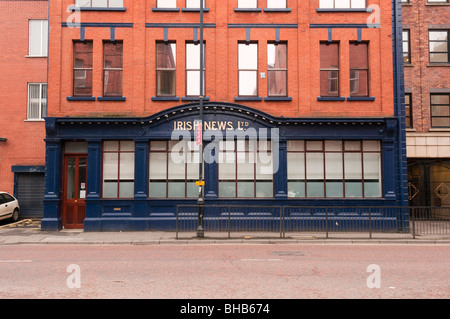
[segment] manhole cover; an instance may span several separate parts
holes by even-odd
[[[300,251],[274,251],[273,254],[277,256],[304,256],[304,253]]]

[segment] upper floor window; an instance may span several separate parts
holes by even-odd
[[[449,39],[448,41],[449,30],[429,30],[429,59],[430,63],[449,63]]]
[[[177,6],[177,0],[157,0],[157,8],[176,8]]]
[[[201,93],[205,94],[205,87],[206,89],[205,80],[205,44],[203,47],[203,90],[204,91],[200,92],[200,44],[191,43],[187,43],[186,46],[186,96],[200,96]]]
[[[411,55],[410,36],[410,30],[403,30],[402,32],[403,50],[403,57],[404,63],[410,64],[411,62]]]
[[[92,97],[93,70],[93,41],[75,41],[73,48],[73,92],[73,96],[78,97]]]
[[[238,8],[258,8],[258,0],[238,0]],[[274,2],[279,1],[277,0]]]
[[[48,50],[48,20],[29,20],[29,51],[28,56],[39,56],[46,57]]]
[[[320,5],[319,3],[320,8],[341,9],[352,8],[366,8],[366,0],[320,0]]]
[[[186,0],[186,8],[196,9],[200,8],[200,0]],[[207,7],[206,6],[206,4],[205,0],[203,0],[203,8]]]
[[[362,43],[354,42],[350,44],[350,92],[351,96],[369,96],[369,76],[368,53],[368,43]]]
[[[103,44],[104,49],[103,51],[104,55],[103,78],[103,96],[108,97],[121,97],[123,94],[123,42],[117,42],[105,41]]]
[[[450,94],[431,94],[431,122],[432,120],[431,127],[437,127],[446,128],[450,127]]]
[[[273,9],[280,8],[287,8],[287,0],[267,0],[267,8],[275,8]]]
[[[75,0],[75,5],[78,7],[84,7],[113,8],[119,8],[123,7],[123,0]]]
[[[29,83],[28,86],[28,97],[27,120],[41,120],[46,116],[47,112],[47,83]]]
[[[323,97],[339,97],[339,43],[334,43],[324,42],[320,44],[320,95]]]
[[[287,96],[287,43],[269,43],[268,46],[268,96]]]
[[[413,124],[412,119],[413,121],[412,114],[412,94],[410,93],[406,93],[405,96],[405,118],[406,128],[412,128],[413,126]]]
[[[176,96],[176,43],[171,43],[157,42],[156,45],[156,91],[157,96]]]
[[[248,44],[246,43],[238,43],[238,64],[239,96],[258,96],[258,43],[252,43]]]

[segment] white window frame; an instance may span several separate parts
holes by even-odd
[[[48,20],[44,19],[30,19],[29,22],[29,41],[28,56],[31,57],[47,57],[48,55]],[[32,22],[40,22],[40,28],[39,37],[40,35],[39,44],[40,46],[38,50],[34,50],[34,48],[32,51]],[[35,55],[34,51],[38,52]]]
[[[33,83],[28,83],[28,87],[27,106],[27,121],[43,121],[46,114],[43,114],[47,113],[47,109],[43,112],[43,102],[45,99],[46,105],[47,107],[48,96],[48,92],[47,94],[47,98],[44,99],[42,96],[42,92],[43,86],[47,86],[47,83],[41,83],[31,82]],[[39,98],[35,98],[32,100],[36,99],[38,103],[39,107],[39,118],[35,118],[31,117],[31,103],[30,90],[31,86],[36,86],[34,85],[39,85]],[[48,91],[48,86],[47,89]]]

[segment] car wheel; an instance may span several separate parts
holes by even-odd
[[[14,222],[18,221],[19,217],[19,209],[16,208],[13,213],[11,218],[12,222]]]

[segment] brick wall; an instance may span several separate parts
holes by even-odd
[[[27,105],[28,83],[45,83],[47,79],[47,58],[28,58],[29,19],[47,19],[48,13],[48,1],[0,1],[0,56],[0,67],[3,75],[0,81],[0,137],[8,138],[6,143],[0,142],[0,190],[4,191],[13,192],[14,182],[14,176],[10,169],[12,165],[44,165],[45,149],[44,139],[45,135],[45,122],[27,122]]]
[[[267,42],[275,40],[276,33],[274,28],[251,28],[250,39],[258,42],[258,73],[265,72],[266,77],[258,79],[259,95],[264,101],[242,103],[251,107],[277,116],[294,117],[376,117],[393,116],[392,23],[390,1],[371,0],[368,4],[380,6],[380,28],[362,28],[362,40],[370,42],[369,57],[370,71],[370,96],[375,97],[375,101],[325,102],[316,100],[320,94],[319,81],[319,43],[328,39],[327,28],[310,28],[310,24],[366,24],[372,13],[363,12],[344,12],[318,13],[319,0],[308,1],[288,0],[289,13],[271,13],[262,11],[257,13],[235,12],[238,0],[218,1],[206,0],[209,12],[205,13],[205,23],[215,24],[216,28],[206,28],[204,36],[206,43],[206,94],[211,101],[234,102],[238,93],[237,42],[246,40],[246,27],[230,28],[229,24],[282,24],[297,25],[297,28],[280,28],[280,40],[288,43],[288,94],[293,100],[289,102],[266,102],[267,91]],[[133,28],[119,27],[115,28],[115,39],[124,41],[124,102],[68,101],[67,97],[73,95],[73,56],[72,41],[80,38],[80,28],[61,27],[61,22],[67,21],[72,13],[66,10],[73,0],[58,0],[51,3],[49,116],[146,116],[185,103],[181,101],[157,102],[150,99],[156,94],[155,43],[164,39],[164,29],[160,27],[146,27],[146,23],[199,23],[199,13],[177,12],[155,12],[151,9],[156,7],[156,0],[124,0],[125,12],[81,12],[81,22],[133,23]],[[93,96],[102,96],[102,41],[110,39],[110,27],[85,27],[85,38],[94,42],[94,71]],[[340,41],[341,96],[350,97],[349,72],[349,42],[357,40],[357,28],[333,29],[333,41]],[[193,29],[168,27],[168,40],[177,42],[177,63],[176,96],[185,97],[185,41],[193,40]],[[185,0],[178,0],[177,4],[179,8],[185,7]],[[259,7],[264,8],[267,2],[260,0]]]

